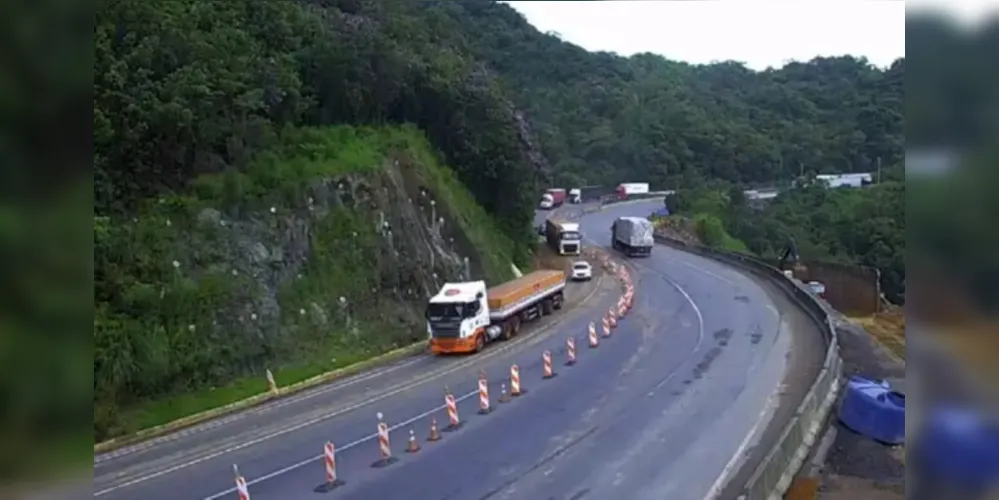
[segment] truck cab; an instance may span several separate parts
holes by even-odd
[[[546,220],[546,239],[551,248],[560,255],[580,255],[582,248],[582,237],[578,223],[551,219]]]
[[[493,326],[490,332],[490,310],[487,298],[487,288],[484,281],[459,283],[446,283],[437,294],[430,299],[425,313],[428,325],[428,333],[436,351],[439,345],[440,352],[468,352],[481,350],[487,339],[493,339],[500,334],[500,327]]]
[[[566,275],[562,270],[538,270],[487,289],[485,281],[447,283],[428,302],[425,313],[430,349],[434,354],[455,353],[471,353],[481,351],[486,343],[499,339],[509,339],[518,334],[522,323],[547,315],[562,308]]]

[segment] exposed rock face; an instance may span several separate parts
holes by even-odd
[[[392,343],[403,344],[423,337],[422,312],[425,302],[446,280],[485,279],[475,250],[450,215],[451,208],[440,202],[412,168],[397,159],[376,173],[315,180],[304,190],[302,206],[278,206],[237,214],[226,214],[209,207],[197,214],[198,227],[175,253],[182,260],[177,267],[191,279],[203,279],[208,273],[238,282],[233,298],[218,306],[206,335],[214,337],[215,343],[233,344],[229,358],[243,362],[247,371],[258,369],[259,365],[296,350],[296,345],[321,335],[360,335],[366,323],[378,322],[380,335],[390,337]],[[338,214],[348,214],[363,227],[349,233],[354,242],[338,242],[343,249],[353,246],[376,269],[366,269],[366,290],[353,283],[341,290],[326,288],[295,291],[301,280],[317,279],[314,258],[329,235],[329,221]]]

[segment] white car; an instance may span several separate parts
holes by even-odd
[[[587,281],[592,279],[592,267],[587,261],[577,261],[572,264],[571,279],[575,281]]]

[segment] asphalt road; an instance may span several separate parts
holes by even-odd
[[[472,499],[501,498],[563,499],[604,498],[699,500],[720,489],[750,458],[777,407],[777,393],[788,368],[792,339],[782,305],[764,285],[722,264],[658,245],[648,259],[628,260],[636,290],[635,309],[597,349],[585,348],[586,323],[597,320],[617,297],[620,288],[606,279],[587,305],[550,317],[558,323],[532,331],[511,342],[495,344],[477,356],[439,358],[422,356],[155,441],[95,458],[94,495],[103,499],[200,499],[235,498],[231,466],[237,463],[254,499],[294,500],[322,497],[364,500],[368,498]],[[611,220],[619,215],[647,215],[657,202],[613,206],[581,219],[583,233],[596,244],[607,245]],[[425,442],[431,416],[443,427],[447,421],[442,398],[445,385],[458,397],[463,426],[434,443]],[[325,495],[312,491],[325,480],[320,456],[325,440],[336,442],[338,473],[346,484]],[[390,426],[396,463],[380,468],[372,467],[379,454],[374,434],[379,411]],[[513,362],[520,365],[525,395],[502,405],[495,400]],[[494,411],[486,416],[476,414],[475,379],[481,369],[489,376]],[[554,353],[558,377],[542,380],[541,353],[547,348]],[[564,367],[566,337],[576,337],[579,363]],[[423,449],[414,455],[402,452],[411,428]]]

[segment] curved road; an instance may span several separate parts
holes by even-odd
[[[778,406],[775,396],[793,359],[788,308],[767,286],[719,263],[657,245],[650,259],[628,260],[636,290],[635,308],[597,349],[585,348],[585,327],[616,300],[620,289],[609,277],[593,289],[593,298],[577,309],[560,313],[513,341],[495,344],[480,355],[467,357],[418,357],[172,436],[95,458],[94,494],[101,499],[201,499],[234,498],[231,464],[238,464],[254,499],[288,500],[318,498],[516,499],[646,498],[699,499],[720,491],[751,460],[757,439],[767,439],[766,424]],[[603,247],[609,242],[609,223],[619,215],[647,215],[655,203],[636,203],[610,207],[580,219],[585,236]],[[425,441],[431,416],[443,427],[448,418],[441,406],[445,384],[458,397],[463,427],[432,444]],[[312,491],[325,480],[319,454],[328,438],[338,443],[337,471],[346,484],[324,495]],[[397,462],[384,468],[371,467],[379,456],[373,434],[377,412],[385,413]],[[505,404],[495,402],[511,363],[519,363],[526,395]],[[480,368],[489,376],[494,412],[476,415],[475,380]],[[544,348],[555,353],[557,378],[542,381],[540,361]],[[579,364],[563,367],[565,338],[576,337]],[[423,449],[414,455],[403,452],[411,428]],[[576,286],[570,301],[588,293]]]

